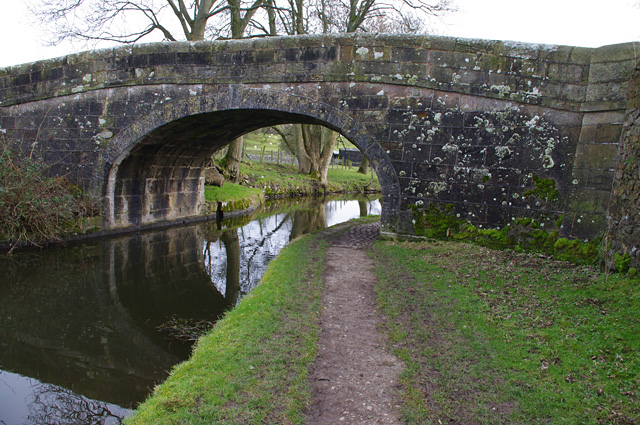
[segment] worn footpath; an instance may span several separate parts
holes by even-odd
[[[379,222],[352,227],[342,234],[332,236],[332,244],[327,253],[325,275],[325,293],[323,297],[324,308],[320,318],[321,331],[317,358],[310,375],[313,393],[312,406],[306,418],[309,425],[331,424],[400,424],[398,408],[394,393],[402,366],[400,361],[387,350],[385,337],[378,331],[381,319],[376,308],[375,279],[372,262],[364,252],[379,235]]]

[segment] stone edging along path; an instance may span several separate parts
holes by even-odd
[[[382,320],[377,310],[376,295],[374,288],[375,278],[372,261],[368,258],[365,251],[379,235],[379,223],[370,223],[351,227],[342,234],[331,236],[332,245],[328,248],[324,278],[325,288],[320,323],[321,329],[318,354],[309,376],[313,394],[312,404],[307,416],[307,425],[334,424],[400,424],[399,411],[394,394],[399,374],[403,367],[402,363],[387,350],[385,337],[378,330]]]

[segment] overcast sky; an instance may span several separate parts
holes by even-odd
[[[549,44],[559,44],[592,47],[631,41],[640,41],[640,9],[637,5],[640,0],[455,0],[459,11],[433,23],[436,34],[468,38],[494,39]],[[47,48],[42,41],[46,36],[30,19],[25,0],[1,0],[0,12],[0,67],[60,56],[83,50],[82,46],[66,45]]]

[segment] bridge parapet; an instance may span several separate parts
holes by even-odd
[[[345,34],[219,41],[156,43],[85,52],[55,59],[0,69],[0,105],[4,106],[110,87],[164,84],[227,84],[325,82],[354,81],[418,87],[574,111],[587,111],[625,109],[627,81],[635,66],[634,43],[592,48],[450,38],[433,36]]]

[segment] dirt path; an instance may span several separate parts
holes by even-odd
[[[324,307],[320,320],[322,330],[320,335],[318,356],[310,376],[314,398],[306,420],[309,425],[328,424],[401,424],[394,396],[398,375],[402,368],[400,361],[387,350],[384,337],[378,330],[381,319],[376,310],[376,296],[374,290],[373,264],[364,251],[379,235],[379,223],[354,226],[340,236],[333,236],[333,245],[328,249],[324,278],[325,282]]]

